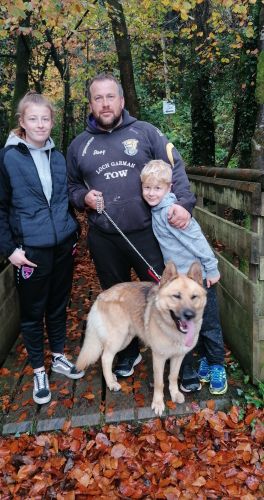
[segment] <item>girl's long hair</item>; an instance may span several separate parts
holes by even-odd
[[[16,115],[18,119],[18,123],[18,127],[12,130],[14,134],[23,139],[25,139],[26,134],[24,128],[20,125],[19,120],[21,118],[24,116],[26,108],[31,104],[45,106],[50,110],[51,114],[52,122],[54,122],[55,114],[55,110],[52,104],[47,98],[42,95],[32,91],[29,91],[19,102]]]

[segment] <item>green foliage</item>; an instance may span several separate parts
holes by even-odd
[[[240,6],[235,0],[215,0],[210,3],[210,17],[203,29],[195,21],[197,9],[203,8],[204,0],[179,0],[172,2],[165,0],[122,0],[133,56],[134,74],[142,107],[142,118],[153,123],[161,129],[176,146],[187,164],[191,163],[192,152],[190,106],[189,93],[195,76],[194,63],[200,63],[211,76],[213,110],[216,128],[216,165],[222,165],[227,155],[232,135],[235,109],[234,104],[241,90],[242,67],[250,76],[246,86],[251,85],[251,77],[256,57],[254,46],[249,48],[248,63],[245,59],[245,45],[256,37],[257,23],[254,11],[258,2],[254,0],[243,0]],[[34,88],[42,71],[44,59],[51,48],[45,33],[48,26],[60,60],[69,62],[71,78],[71,96],[74,103],[74,133],[83,129],[86,105],[83,100],[87,79],[100,71],[111,71],[120,76],[111,25],[103,2],[88,2],[48,0],[42,1],[4,0],[1,5],[0,37],[6,46],[12,40],[12,50],[4,50],[5,56],[9,53],[15,54],[15,42],[19,29],[30,38],[33,49],[30,65],[30,88]],[[50,56],[48,69],[41,88],[49,96],[62,107],[63,84]],[[164,116],[162,112],[162,100],[166,95],[163,55],[160,38],[164,38],[168,73],[167,77],[171,94],[176,102],[176,115]],[[13,91],[15,59],[6,59],[9,73],[8,77],[9,89],[0,83],[0,98]],[[264,64],[263,55],[259,57],[258,90],[263,97]],[[240,149],[232,158],[228,166],[235,169],[239,163]],[[56,144],[60,144],[60,123],[58,119],[54,132]],[[248,136],[241,138],[241,150],[248,154]],[[31,13],[29,28],[21,25],[26,11]],[[252,103],[246,103],[248,109],[252,109]],[[245,113],[245,124],[250,122]],[[89,15],[84,14],[88,7]]]
[[[259,409],[263,409],[264,407],[264,383],[260,381],[258,381],[258,383],[257,387],[251,387],[244,393],[244,397],[247,403],[255,406]]]
[[[229,80],[229,89],[222,85],[217,86],[217,83],[215,83],[213,91],[214,114],[215,120],[216,159],[216,166],[223,166],[225,160],[227,155],[233,133],[234,111],[233,97],[231,92],[232,86],[232,81]],[[236,167],[237,165],[237,160],[233,159]]]
[[[256,99],[259,104],[264,104],[264,51],[262,51],[259,55],[257,70],[256,87]]]
[[[190,111],[188,102],[181,102],[178,95],[175,99],[176,109],[176,113],[169,115],[163,115],[163,101],[158,101],[148,107],[146,102],[142,102],[142,120],[148,121],[160,129],[175,146],[182,156],[186,164],[190,164],[191,158],[191,124]]]
[[[230,377],[234,379],[239,380],[241,384],[241,388],[237,390],[238,396],[242,399],[242,403],[247,404],[251,404],[260,409],[264,408],[264,382],[258,381],[256,385],[250,384],[250,379],[249,375],[244,372],[240,366],[238,361],[231,354],[231,363],[228,364],[228,372],[230,373]]]

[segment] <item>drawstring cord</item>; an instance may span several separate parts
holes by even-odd
[[[96,200],[96,209],[99,214],[103,214],[109,221],[113,226],[122,236],[125,240],[137,254],[144,262],[148,268],[148,272],[151,277],[157,282],[159,283],[161,278],[161,277],[148,262],[144,257],[133,244],[122,231],[113,220],[105,210],[103,207],[103,198],[101,195],[97,195]]]

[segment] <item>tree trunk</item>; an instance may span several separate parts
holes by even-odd
[[[29,89],[29,63],[31,55],[31,47],[29,37],[24,35],[22,33],[18,35],[16,49],[16,74],[14,92],[11,109],[10,128],[12,128],[17,125],[16,113],[18,104],[20,100],[26,93]],[[26,27],[30,27],[30,14],[27,14],[26,18],[21,24],[21,26]]]
[[[215,129],[211,101],[211,89],[210,76],[205,68],[203,68],[196,59],[195,52],[193,49],[193,57],[194,61],[192,69],[194,76],[192,83],[191,93],[192,143],[192,163],[197,166],[201,165],[210,166],[215,166]],[[210,15],[209,8],[209,1],[205,0],[202,4],[197,5],[195,9],[195,21],[198,27],[198,31],[202,31],[205,39],[207,36],[207,21]]]
[[[260,13],[259,32],[260,33],[259,40],[259,57],[257,71],[257,77],[256,98],[258,105],[258,111],[255,132],[252,141],[252,153],[251,162],[252,168],[264,170],[264,6],[262,5]]]
[[[126,22],[121,2],[118,0],[106,0],[106,4],[108,7],[108,14],[111,21],[115,42],[118,57],[121,81],[124,92],[126,107],[132,116],[139,117],[140,113],[139,103],[137,97],[135,86],[131,50],[129,36],[127,30]]]
[[[70,134],[74,120],[73,119],[73,106],[71,98],[70,77],[70,71],[67,51],[64,47],[63,56],[63,62],[62,57],[58,52],[54,44],[51,32],[49,29],[46,29],[46,35],[47,39],[50,44],[50,53],[55,65],[59,72],[63,83],[64,89],[64,102],[62,123],[61,148],[64,155],[66,155],[67,150],[69,143],[72,138],[73,134]]]
[[[255,87],[257,68],[257,59],[255,53],[257,48],[260,18],[261,1],[258,0],[256,4],[250,6],[250,14],[255,30],[256,35],[252,38],[247,39],[243,47],[240,58],[240,62],[236,72],[238,81],[237,90],[237,95],[236,104],[238,116],[238,130],[237,145],[236,149],[239,156],[239,168],[248,168],[252,167],[251,161],[252,159],[252,139],[256,124],[256,120],[258,111],[257,106]]]
[[[192,126],[191,130],[192,134],[192,160],[194,165],[215,166],[215,137],[214,133],[215,129],[211,105],[211,88],[209,76],[200,71],[200,74],[193,83],[191,95],[191,110]]]
[[[238,142],[239,122],[239,115],[240,109],[239,111],[238,106],[236,106],[233,127],[233,132],[231,142],[228,153],[224,161],[223,167],[228,167],[229,162],[234,154],[236,150],[236,147]]]
[[[6,139],[8,132],[8,115],[7,110],[5,107],[4,103],[3,103],[1,104],[0,105],[0,148],[4,147],[6,140]]]
[[[66,54],[65,56],[65,68],[63,81],[64,87],[64,105],[63,112],[62,131],[61,148],[64,155],[66,155],[68,146],[73,137],[73,125],[74,121],[73,116],[73,105],[71,97],[70,78],[70,72],[68,59]]]

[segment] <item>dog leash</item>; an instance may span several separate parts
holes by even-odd
[[[161,278],[161,277],[148,262],[144,257],[133,244],[122,231],[117,225],[114,221],[105,210],[103,207],[103,197],[99,195],[97,195],[96,200],[96,209],[99,214],[103,214],[120,234],[130,246],[144,262],[148,268],[148,273],[155,281],[159,283]]]

